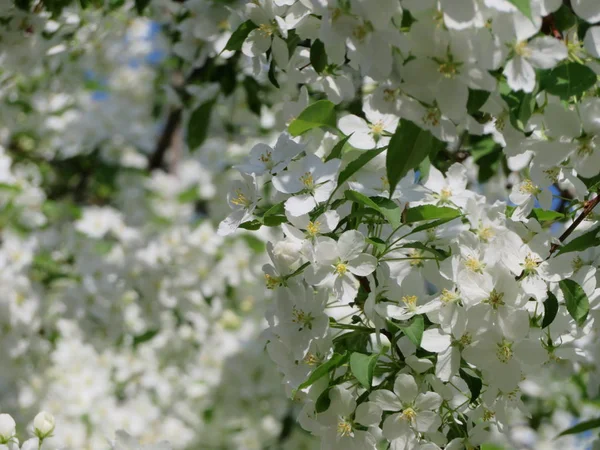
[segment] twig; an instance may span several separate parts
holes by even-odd
[[[600,194],[592,200],[586,201],[582,212],[580,214],[573,222],[563,234],[559,237],[559,241],[562,243],[568,238],[577,227],[593,210],[600,202]],[[550,249],[550,256],[554,252],[559,248],[559,244],[553,244]]]
[[[164,164],[164,157],[171,144],[174,135],[181,121],[182,111],[180,108],[175,108],[169,114],[166,124],[154,150],[149,159],[148,168],[150,170],[161,168]]]

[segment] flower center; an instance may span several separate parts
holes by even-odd
[[[310,366],[315,366],[321,364],[321,358],[309,352],[304,358],[303,361],[306,364]]]
[[[446,305],[457,301],[458,299],[458,295],[454,292],[450,291],[447,289],[443,289],[440,298],[441,301]]]
[[[451,189],[446,187],[441,190],[439,196],[441,202],[448,202],[452,195],[452,191]]]
[[[235,192],[236,196],[232,199],[231,198],[231,203],[237,206],[242,206],[247,208],[250,206],[251,202],[249,198],[240,190],[242,189],[236,189]]]
[[[314,180],[312,174],[313,173],[307,172],[305,174],[300,177],[300,180],[307,189],[312,190],[314,187]]]
[[[336,264],[335,269],[335,273],[336,273],[341,276],[345,275],[348,269],[346,264],[342,262],[340,262]]]
[[[435,126],[439,125],[441,117],[441,112],[436,108],[433,107],[428,109],[424,116],[422,117],[422,121],[427,125],[431,126]]]
[[[481,240],[485,242],[489,242],[495,235],[495,232],[491,226],[487,226],[487,227],[480,226],[480,227],[477,232],[478,235]]]
[[[438,65],[438,72],[444,76],[445,78],[452,79],[457,75],[458,71],[458,65],[455,63],[448,61],[449,62],[444,62]]]
[[[343,437],[350,436],[352,432],[352,427],[351,423],[344,418],[341,418],[338,422],[337,428],[337,432],[338,436]]]
[[[528,254],[524,261],[523,266],[524,269],[527,274],[535,272],[541,262],[541,261],[531,254]]]
[[[527,57],[531,56],[531,51],[527,46],[527,41],[522,41],[517,43],[516,43],[513,48],[514,52],[519,56],[523,57]]]
[[[471,344],[472,342],[472,336],[470,333],[466,332],[460,339],[459,341],[458,341],[461,346],[467,346]]]
[[[412,422],[414,421],[416,417],[416,413],[414,409],[412,408],[407,408],[402,411],[401,418],[402,419],[407,421]]]
[[[374,136],[378,137],[383,133],[384,129],[384,124],[380,121],[377,122],[370,125],[371,132]]]
[[[409,264],[413,267],[423,267],[423,261],[421,258],[423,257],[423,253],[422,251],[417,249],[414,249],[409,252],[408,256],[411,260]]]
[[[359,25],[354,28],[352,33],[355,38],[360,42],[363,42],[367,35],[369,31],[368,27],[364,25]]]
[[[512,343],[503,340],[502,342],[497,344],[496,356],[500,362],[505,363],[509,362],[513,356]]]
[[[492,411],[485,408],[484,407],[483,419],[485,422],[490,421],[495,417],[495,413]]]
[[[575,272],[579,271],[585,264],[581,257],[579,255],[572,260],[572,266]]]
[[[505,293],[497,292],[494,288],[490,293],[490,295],[488,299],[483,302],[490,304],[496,310],[499,306],[503,306],[505,304],[503,300],[504,294]]]
[[[281,280],[268,274],[264,274],[265,280],[266,288],[272,290],[282,285]]]
[[[409,295],[411,296],[403,296],[401,300],[407,306],[409,310],[413,311],[416,310],[416,305],[418,298],[418,297],[414,295]]]
[[[307,328],[312,331],[312,322],[315,320],[311,313],[306,314],[303,310],[297,309],[294,305],[292,312],[292,322],[301,325],[300,329]]]
[[[319,221],[314,221],[316,222],[309,221],[309,222],[307,226],[307,232],[311,237],[315,237],[320,231],[320,227],[321,225]]]
[[[482,273],[483,269],[485,266],[485,264],[476,258],[472,256],[469,256],[465,261],[465,266],[469,269],[474,272]]]
[[[557,167],[553,167],[548,169],[543,170],[544,174],[553,182],[557,182],[558,181],[558,177],[560,170],[561,169]]]
[[[591,155],[593,152],[593,148],[589,140],[584,140],[586,141],[581,142],[577,150],[577,155],[581,157],[585,157]]]
[[[271,36],[275,32],[276,26],[275,24],[271,23],[267,24],[260,24],[258,28],[259,32],[262,33],[264,37]]]
[[[271,163],[272,161],[272,153],[271,151],[267,151],[259,157],[260,161],[267,165]]]
[[[527,179],[528,180],[523,181],[520,187],[519,186],[519,191],[523,194],[537,195],[538,194],[542,192],[531,180]]]

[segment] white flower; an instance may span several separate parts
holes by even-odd
[[[274,148],[262,143],[257,144],[252,148],[247,162],[237,167],[242,173],[260,175],[268,172],[273,175],[275,175],[283,170],[290,162],[295,157],[304,149],[304,146],[295,142],[285,133],[280,135]]]
[[[390,440],[413,434],[415,431],[423,433],[435,431],[441,424],[441,419],[437,411],[442,402],[441,396],[433,392],[420,393],[417,384],[412,376],[407,374],[399,374],[395,380],[393,391],[378,389],[371,393],[369,397],[370,401],[378,405],[385,411],[391,411],[396,412],[386,418],[383,425],[384,436]]]
[[[391,114],[383,114],[372,108],[369,103],[365,103],[364,111],[368,122],[361,118],[351,114],[343,117],[339,120],[338,125],[341,131],[347,135],[351,135],[348,141],[350,145],[356,148],[365,150],[384,147],[389,143],[390,137],[396,130],[399,119],[397,115]]]
[[[321,203],[327,200],[335,188],[335,179],[341,163],[340,159],[333,159],[325,163],[318,157],[312,154],[309,154],[301,160],[293,162],[289,165],[288,170],[281,173],[272,179],[273,185],[277,191],[286,194],[298,194],[289,198],[285,203],[285,208],[286,212],[293,216],[300,216],[309,213]]]
[[[51,434],[54,430],[55,426],[55,421],[54,416],[44,411],[42,411],[35,416],[33,424],[36,433],[41,440]]]
[[[333,283],[333,288],[339,301],[349,303],[353,301],[358,291],[359,282],[355,276],[364,277],[372,273],[378,264],[374,256],[364,253],[365,239],[361,232],[351,230],[343,233],[337,242],[330,238],[324,237],[318,239],[315,246],[316,250],[316,264],[308,268],[305,273],[305,278],[308,283],[316,286],[320,286],[329,283]]]
[[[238,228],[240,224],[246,221],[250,218],[259,200],[257,181],[255,175],[250,175],[242,174],[244,180],[234,182],[232,191],[228,195],[228,202],[233,211],[229,216],[220,223],[218,230],[218,235],[225,236],[231,234]]]
[[[0,443],[5,444],[15,436],[16,430],[16,424],[13,418],[8,414],[0,414]]]

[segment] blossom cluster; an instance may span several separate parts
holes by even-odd
[[[299,423],[321,439],[322,449],[375,449],[383,441],[392,449],[477,448],[498,432],[509,432],[517,411],[528,412],[521,395],[523,386],[543,368],[549,371],[565,366],[576,372],[590,354],[585,341],[596,338],[600,292],[597,288],[598,243],[594,211],[600,166],[595,142],[598,131],[597,65],[600,10],[596,2],[476,0],[457,2],[369,1],[272,1],[249,2],[244,21],[227,42],[231,49],[241,39],[240,50],[255,61],[255,70],[289,91],[295,90],[302,109],[287,121],[288,129],[272,144],[255,144],[246,162],[237,166],[242,178],[227,197],[233,211],[218,229],[225,236],[240,228],[274,227],[281,234],[267,245],[271,261],[264,268],[267,289],[274,291],[275,303],[269,312],[268,352],[281,371],[289,395],[304,404]],[[597,376],[588,377],[588,392],[597,392]],[[309,102],[308,91],[318,98]]]

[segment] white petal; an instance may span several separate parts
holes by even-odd
[[[359,423],[366,426],[377,425],[380,423],[382,414],[382,408],[377,404],[371,401],[361,403],[356,409],[355,416],[355,420]]]
[[[383,389],[379,389],[372,392],[369,397],[370,402],[373,402],[380,406],[383,410],[388,411],[398,411],[402,409],[402,404],[396,395],[392,392],[388,390]]]
[[[588,29],[585,36],[584,43],[585,50],[587,50],[592,56],[596,58],[600,58],[600,26],[596,26]]]
[[[424,411],[418,413],[416,417],[416,427],[417,431],[422,432],[431,432],[436,430],[441,424],[441,419],[437,412],[429,411]]]
[[[272,44],[272,51],[275,61],[280,68],[286,68],[288,64],[289,60],[289,53],[287,45],[279,36],[274,36]]]
[[[600,21],[600,3],[596,0],[572,0],[571,5],[574,11],[577,15],[585,20],[590,23],[595,23]]]
[[[442,397],[438,394],[434,392],[425,392],[427,393],[422,393],[418,395],[415,401],[415,406],[420,410],[428,410],[433,411],[437,410],[440,406],[442,402]]]
[[[503,72],[507,78],[507,82],[512,89],[516,91],[522,90],[527,93],[532,92],[535,86],[536,80],[535,72],[533,68],[526,59],[519,56],[516,56],[507,63]]]
[[[411,375],[405,374],[399,374],[396,379],[394,385],[394,392],[402,402],[409,403],[413,401],[417,397],[418,391],[418,387],[414,379]]]
[[[439,328],[431,328],[423,332],[421,347],[430,352],[439,353],[444,351],[450,346],[451,342],[451,337],[447,334],[443,334]]]
[[[542,36],[534,39],[527,44],[527,48],[531,51],[531,55],[528,56],[528,59],[535,68],[548,69],[555,67],[557,63],[561,61],[567,57],[568,53],[567,49],[563,42],[550,36]]]
[[[338,241],[338,247],[339,255],[342,261],[350,261],[356,258],[361,254],[365,244],[365,238],[361,232],[354,230],[350,230],[341,235]]]
[[[317,205],[315,199],[309,194],[305,194],[301,195],[295,196],[289,198],[285,203],[285,210],[290,214],[294,216],[299,216],[311,212]]]
[[[372,273],[376,269],[377,265],[377,260],[374,256],[367,254],[362,254],[350,261],[351,262],[347,265],[349,271],[358,276],[366,276]]]

